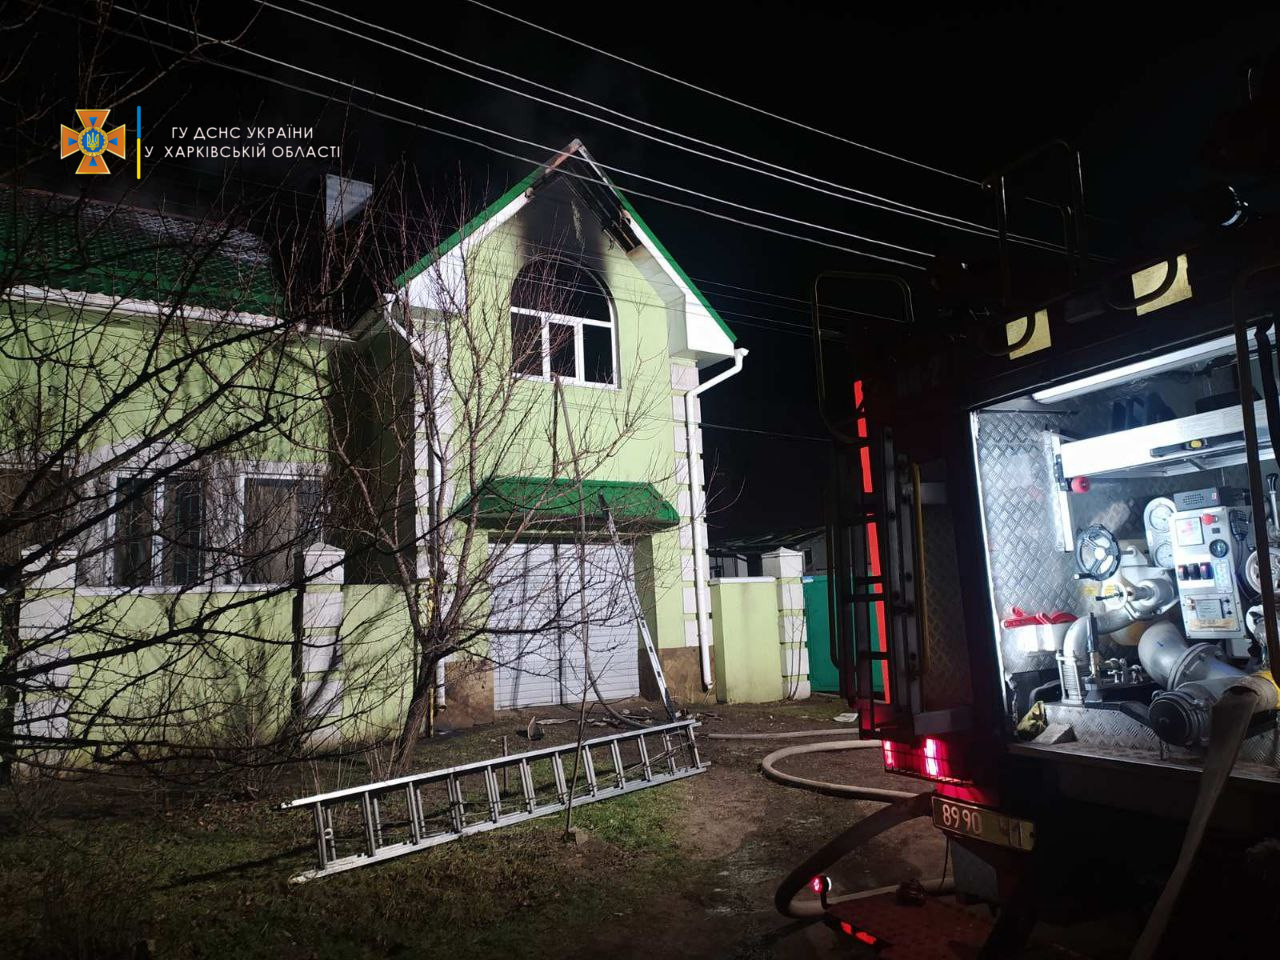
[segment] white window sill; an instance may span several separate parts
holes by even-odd
[[[582,387],[599,390],[612,391],[619,391],[621,388],[619,384],[597,383],[565,377],[560,377],[561,382],[567,387]],[[549,384],[554,383],[554,379],[546,376],[517,373],[512,373],[516,379]]]
[[[91,586],[77,585],[74,590],[78,596],[162,596],[188,594],[196,595],[209,594],[259,593],[275,590],[285,593],[279,589],[288,585],[282,584],[253,584],[211,585],[205,584],[193,586],[143,586],[137,587]]]

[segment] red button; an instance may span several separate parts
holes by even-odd
[[[1218,522],[1218,518],[1216,514],[1204,513],[1201,518],[1203,524],[1208,525],[1214,524]]]

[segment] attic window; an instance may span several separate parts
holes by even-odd
[[[511,294],[512,371],[519,376],[549,380],[557,376],[568,382],[606,386],[618,386],[616,355],[616,325],[609,295],[597,277],[586,269],[566,261],[541,259],[530,262],[517,275]]]

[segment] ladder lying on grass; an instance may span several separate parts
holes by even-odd
[[[296,883],[383,861],[458,838],[564,811],[570,800],[571,766],[579,744],[570,743],[282,802],[279,809],[311,808],[314,818],[319,866],[290,878]],[[705,772],[693,734],[697,721],[685,720],[598,737],[581,743],[580,774],[571,800],[574,806],[603,800]],[[499,785],[504,769],[516,773],[514,788],[505,792]]]

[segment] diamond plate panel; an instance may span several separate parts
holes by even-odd
[[[1161,743],[1153,731],[1138,721],[1118,711],[1075,706],[1061,703],[1045,704],[1047,720],[1051,723],[1070,724],[1082,745],[1133,751],[1144,758],[1192,761],[1203,761],[1204,750],[1192,750]],[[1280,765],[1280,728],[1274,726],[1247,738],[1242,744],[1237,763],[1256,764],[1274,768]]]
[[[1002,620],[1015,605],[1027,611],[1054,610],[1079,611],[1083,599],[1076,581],[1073,557],[1060,549],[1052,459],[1046,430],[1060,429],[1061,416],[1000,413],[981,413],[977,418],[977,453],[981,500],[986,527],[989,570],[997,611]],[[1023,653],[1001,633],[1001,659],[1006,673],[1055,667],[1054,656],[1048,652]]]
[[[1161,743],[1152,730],[1138,721],[1116,710],[1090,708],[1057,703],[1045,705],[1046,715],[1050,723],[1061,723],[1071,725],[1079,742],[1091,745],[1137,750],[1149,753],[1159,753]],[[1166,746],[1166,751],[1173,749]]]
[[[941,710],[971,704],[971,678],[952,519],[950,508],[939,504],[922,507],[922,538],[924,549],[924,569],[926,628],[925,669],[923,673],[923,700],[925,710]]]

